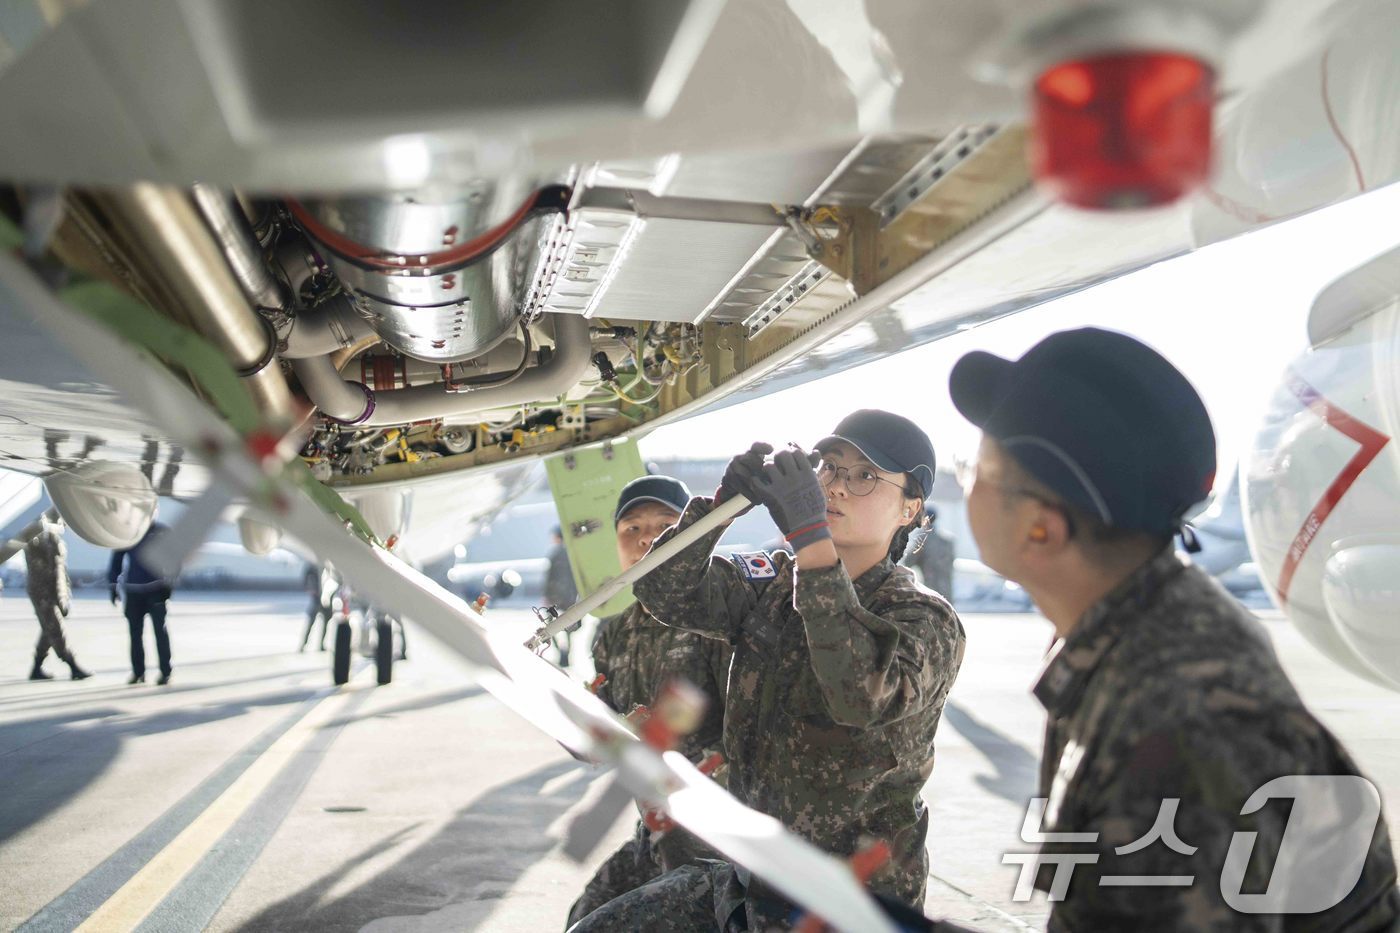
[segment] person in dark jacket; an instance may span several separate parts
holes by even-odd
[[[114,552],[109,566],[108,577],[111,604],[116,605],[119,597],[118,583],[120,579],[125,596],[124,613],[129,626],[132,673],[128,683],[136,684],[145,682],[144,619],[150,617],[155,638],[160,670],[158,685],[168,684],[171,674],[171,650],[166,625],[166,604],[171,594],[170,582],[143,563],[141,556],[144,548],[155,539],[169,530],[164,524],[155,521],[135,547]]]

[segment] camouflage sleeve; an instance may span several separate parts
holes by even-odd
[[[943,699],[956,676],[963,654],[964,634],[956,615],[948,603],[913,587],[899,589],[891,606],[877,613],[863,607],[843,564],[798,572],[794,599],[804,622],[813,669],[832,719],[844,725],[861,727],[891,723],[914,714]]]
[[[1061,815],[1053,830],[1095,834],[1096,841],[1047,843],[1042,848],[1042,864],[1070,854],[1075,858],[1066,899],[1053,905],[1048,931],[1129,930],[1282,931],[1283,916],[1236,912],[1222,894],[1226,857],[1236,833],[1252,833],[1254,852],[1233,891],[1262,892],[1268,887],[1273,852],[1277,853],[1288,818],[1287,802],[1277,801],[1247,815],[1240,815],[1245,799],[1268,780],[1258,765],[1278,759],[1279,750],[1259,736],[1258,723],[1225,730],[1220,719],[1185,721],[1141,734],[1127,734],[1126,741],[1105,747],[1091,766],[1096,776],[1078,812]]]
[[[687,630],[711,638],[731,640],[756,599],[754,591],[730,561],[712,554],[726,526],[713,531],[634,584],[633,592],[652,616],[666,625]],[[690,500],[677,524],[660,535],[652,547],[662,544],[712,511],[712,498],[696,496]]]
[[[694,763],[698,763],[710,754],[723,748],[723,727],[729,665],[731,650],[727,643],[714,639],[685,635],[678,648],[681,656],[666,659],[668,670],[690,682],[704,692],[708,702],[702,721],[696,730],[682,740],[679,750]]]
[[[71,607],[71,599],[72,587],[66,564],[67,552],[66,546],[60,536],[56,541],[55,567],[57,594],[60,607],[64,616],[69,614]]]
[[[605,676],[605,681],[597,690],[596,695],[610,708],[617,712],[628,712],[618,710],[610,688],[614,673],[611,634],[618,629],[617,616],[612,616],[601,620],[593,640],[591,652],[595,673]]]

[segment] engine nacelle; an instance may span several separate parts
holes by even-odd
[[[43,478],[46,490],[63,519],[79,537],[98,547],[112,549],[130,548],[142,539],[154,519],[158,498],[148,477],[132,464],[106,461],[86,461]]]
[[[255,518],[246,513],[237,519],[241,542],[245,550],[254,556],[267,556],[281,543],[282,535],[281,529]]]
[[[1368,680],[1400,690],[1400,441],[1395,440],[1400,428],[1400,254],[1398,250],[1370,262],[1329,286],[1314,305],[1310,327],[1314,347],[1292,365],[1272,402],[1244,472],[1244,511],[1251,549],[1273,597],[1301,633],[1328,657]]]

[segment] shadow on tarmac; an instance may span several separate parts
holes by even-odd
[[[51,655],[46,666],[54,676],[56,683],[49,681],[38,683],[29,680],[27,676],[0,679],[0,687],[30,684],[37,688],[47,688],[53,696],[76,695],[91,687],[53,692],[53,688],[65,684],[74,684],[68,677],[65,667]],[[180,661],[177,669],[184,670],[191,668],[216,665],[225,665],[245,661],[253,661],[279,657],[286,657],[297,652],[293,651],[281,651],[239,656],[211,658],[198,661]],[[127,676],[131,670],[128,666],[88,669],[95,676],[110,675]],[[22,695],[0,701],[1,706],[25,701],[32,698]],[[329,671],[330,662],[325,660],[322,665]],[[147,648],[149,660],[151,650],[149,643]]]
[[[395,918],[427,919],[428,914],[441,913],[439,929],[469,929],[484,921],[523,874],[559,843],[546,835],[547,828],[581,798],[580,785],[601,775],[575,762],[559,762],[489,790],[458,812],[448,825],[367,882],[336,899],[325,898],[353,869],[401,840],[413,827],[400,831],[363,849],[291,896],[268,906],[238,927],[247,931],[308,931],[361,929],[374,921]],[[578,772],[573,780],[560,782],[542,794],[543,787],[569,772]],[[541,928],[562,927],[564,918],[541,918]]]
[[[174,731],[236,717],[255,707],[284,706],[302,702],[318,692],[313,688],[299,688],[248,698],[133,717],[128,711],[105,706],[70,714],[0,724],[0,769],[4,774],[5,793],[0,796],[0,842],[8,840],[72,800],[111,766],[128,738]],[[247,681],[202,685],[207,687]],[[73,728],[89,721],[91,725]]]
[[[328,722],[323,728],[342,726],[367,719],[390,718],[397,714],[423,710],[479,696],[485,693],[484,689],[478,686],[472,686],[446,691],[425,695],[414,700],[381,707],[370,713],[337,718]]]
[[[187,684],[176,683],[165,686],[156,686],[152,680],[143,685],[121,685],[53,694],[56,702],[48,702],[41,694],[27,699],[30,704],[22,707],[0,709],[0,715],[20,715],[33,711],[45,712],[90,704],[96,701],[134,700],[184,694],[282,679],[299,677],[319,672],[321,667],[291,669],[247,677]],[[331,684],[328,670],[325,686]],[[177,677],[181,668],[176,668]]]
[[[1014,739],[982,723],[959,705],[947,701],[942,717],[970,742],[997,769],[994,775],[979,774],[975,778],[976,783],[987,791],[1022,807],[1036,794],[1039,778],[1038,757]]]

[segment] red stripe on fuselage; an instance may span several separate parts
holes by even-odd
[[[1298,567],[1326,519],[1362,473],[1391,438],[1338,408],[1291,369],[1286,379],[1289,389],[1304,405],[1322,418],[1324,422],[1358,443],[1361,448],[1345,465],[1306,517],[1290,546],[1280,572],[1277,590],[1281,604],[1287,602],[1292,581]]]

